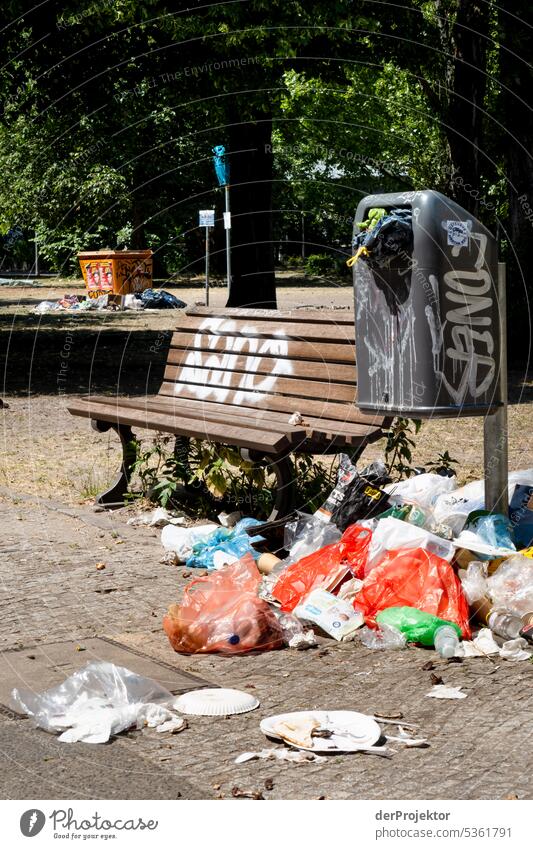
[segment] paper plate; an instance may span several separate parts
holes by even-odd
[[[261,721],[260,727],[264,734],[273,739],[279,740],[283,739],[274,730],[274,726],[279,722],[295,719],[314,719],[320,722],[320,728],[331,730],[334,734],[329,738],[313,738],[313,746],[309,748],[288,743],[295,748],[316,752],[352,752],[375,745],[381,735],[381,729],[377,722],[371,717],[364,714],[352,711],[302,711],[268,717]]]
[[[243,713],[253,710],[259,706],[259,700],[253,695],[233,689],[214,688],[216,689],[202,689],[185,693],[178,697],[174,703],[174,707],[181,712],[189,715],[224,716]]]

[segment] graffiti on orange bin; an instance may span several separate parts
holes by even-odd
[[[118,271],[117,275],[120,282],[120,288],[122,292],[130,293],[141,292],[145,289],[151,287],[152,275],[152,259],[141,260],[132,258],[118,260]]]

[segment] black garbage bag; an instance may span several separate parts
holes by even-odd
[[[412,213],[411,209],[393,208],[387,214],[380,218],[371,229],[364,230],[354,237],[354,255],[361,248],[365,249],[362,254],[369,263],[381,267],[386,266],[396,257],[403,255],[411,256],[413,248]]]
[[[332,514],[331,520],[338,528],[342,532],[352,524],[360,520],[372,518],[382,513],[389,508],[388,495],[380,487],[390,482],[385,466],[379,461],[371,464],[356,475],[346,488],[343,499]]]
[[[164,290],[156,290],[149,288],[136,295],[143,303],[146,309],[177,309],[186,307],[187,304]]]

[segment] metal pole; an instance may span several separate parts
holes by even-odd
[[[500,353],[498,391],[496,400],[502,403],[492,414],[486,416],[484,422],[484,465],[485,487],[485,509],[508,516],[508,428],[507,407],[508,399],[507,376],[507,338],[506,315],[506,268],[505,263],[498,263],[498,292],[500,331]]]
[[[206,306],[209,306],[209,228],[207,225],[205,228],[205,294]]]
[[[35,233],[34,244],[34,273],[37,278],[40,272],[39,261],[39,252],[38,241]]]
[[[301,212],[301,256],[302,260],[305,260],[305,217],[303,212]]]
[[[230,227],[226,226],[226,247],[227,269],[227,276],[228,296],[231,297],[231,236]],[[230,208],[229,189],[229,185],[225,184],[225,207],[227,220],[225,224],[230,224]]]

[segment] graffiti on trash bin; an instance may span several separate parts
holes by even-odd
[[[492,291],[494,284],[486,263],[487,235],[471,232],[471,241],[479,246],[474,270],[450,270],[444,274],[445,319],[442,326],[442,340],[446,356],[453,364],[451,381],[441,370],[435,369],[451,396],[457,404],[463,403],[468,395],[476,399],[488,392],[496,376],[495,347],[492,324],[493,296]]]
[[[286,358],[288,354],[288,342],[281,327],[272,333],[277,338],[258,339],[258,330],[253,326],[238,327],[235,320],[209,317],[202,322],[194,338],[194,350],[189,351],[178,376],[175,391],[178,395],[185,387],[200,400],[210,400],[221,403],[227,400],[230,393],[234,393],[233,404],[256,403],[274,391],[279,376],[292,375],[292,363]],[[234,385],[238,357],[246,357],[244,371],[237,385]]]

